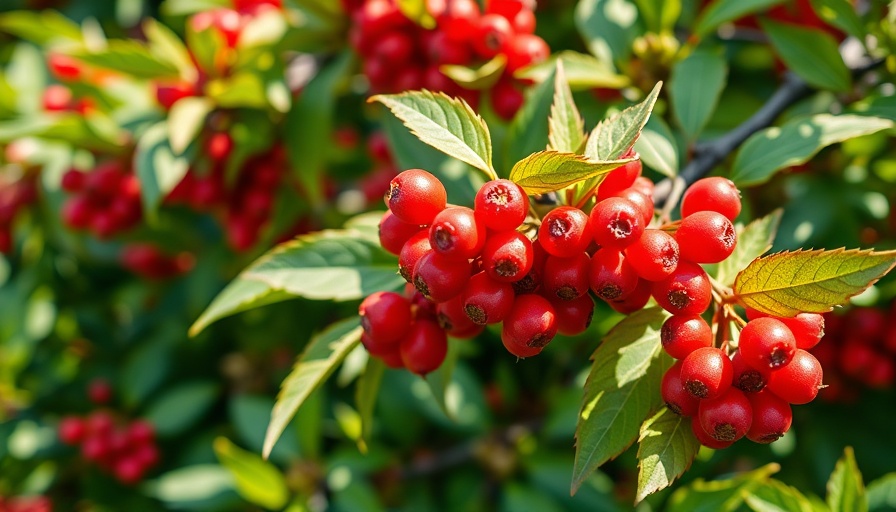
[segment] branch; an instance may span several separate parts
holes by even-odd
[[[694,147],[693,158],[674,179],[665,179],[655,185],[654,200],[657,206],[663,206],[663,218],[668,218],[669,213],[677,206],[685,189],[692,183],[705,176],[743,143],[749,137],[760,130],[769,127],[780,114],[796,102],[812,94],[816,90],[792,72],[787,72],[784,81],[769,99],[754,115],[726,134],[711,141],[698,144]],[[841,54],[854,77],[859,77],[881,64],[884,60],[870,58],[862,50],[861,43],[854,38],[849,38],[840,46]]]

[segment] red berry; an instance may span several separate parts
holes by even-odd
[[[449,207],[437,214],[429,228],[430,244],[435,252],[439,253],[452,258],[465,260],[474,258],[481,252],[486,240],[486,226],[474,214],[472,209],[464,207]]]
[[[444,302],[457,296],[462,292],[471,273],[471,264],[466,260],[457,260],[434,252],[430,252],[422,257],[414,267],[413,282],[416,288],[428,299],[434,302]]]
[[[130,444],[135,445],[144,445],[152,443],[155,437],[155,430],[152,424],[147,421],[141,420],[136,420],[130,424],[127,430],[127,434]]]
[[[429,34],[425,41],[425,50],[430,63],[441,64],[468,65],[472,59],[471,50],[469,46],[460,42],[451,41],[445,32],[437,30]]]
[[[47,63],[50,70],[58,79],[65,81],[70,81],[79,79],[83,70],[83,64],[79,61],[71,56],[55,53],[50,53],[47,58]]]
[[[155,88],[156,100],[165,110],[169,110],[178,100],[195,95],[195,90],[193,84],[182,82],[176,82],[174,83],[156,83]]]
[[[648,226],[653,219],[654,211],[654,204],[652,196],[646,195],[633,187],[630,187],[615,195],[628,200],[636,205],[642,216],[643,225]]]
[[[479,18],[477,27],[472,40],[474,49],[479,56],[486,59],[490,59],[498,54],[513,36],[513,29],[509,21],[505,18],[499,15],[493,14],[487,14]]]
[[[447,192],[438,178],[424,170],[418,169],[410,169],[402,172],[390,182],[390,189],[385,198],[386,204],[396,217],[409,224],[424,225],[430,224],[437,214],[446,208]]]
[[[752,407],[753,414],[752,423],[746,435],[748,439],[757,443],[766,444],[776,441],[788,431],[792,422],[792,410],[788,403],[769,391],[761,391],[753,394],[747,395]]]
[[[529,205],[528,198],[523,189],[516,183],[503,179],[486,182],[478,191],[475,198],[475,215],[490,229],[496,231],[513,230],[520,226],[526,218]]]
[[[628,263],[623,253],[610,249],[601,249],[596,252],[591,260],[589,280],[591,290],[599,297],[607,301],[623,300],[634,292],[640,280],[634,270]]]
[[[816,346],[821,340],[824,335],[825,324],[825,320],[822,315],[814,313],[799,313],[795,317],[789,318],[773,317],[781,322],[789,328],[793,335],[796,343],[797,348],[808,350]],[[747,307],[746,312],[747,318],[751,320],[770,316]]]
[[[692,396],[685,389],[681,377],[682,361],[677,361],[674,365],[667,370],[664,375],[661,384],[661,394],[664,401],[668,408],[676,414],[689,417],[693,416],[697,413],[700,400]]]
[[[590,257],[584,252],[568,258],[562,258],[555,256],[549,256],[545,262],[543,272],[543,284],[544,294],[552,300],[573,300],[587,293],[589,286]]]
[[[534,262],[534,254],[532,244],[523,234],[515,231],[501,231],[503,232],[492,233],[488,238],[482,251],[482,261],[485,272],[493,279],[503,282],[514,282],[523,279],[530,271]]]
[[[623,165],[613,170],[605,176],[599,185],[597,191],[597,198],[598,202],[615,196],[633,185],[642,172],[642,165],[639,159]],[[622,158],[637,157],[637,153],[632,151],[626,154]]]
[[[684,359],[682,365],[681,378],[687,391],[693,396],[700,399],[710,399],[720,396],[731,386],[733,374],[733,368],[730,360],[722,350],[712,347],[704,347],[694,351]]]
[[[698,315],[704,312],[709,306],[712,300],[711,291],[711,283],[707,274],[699,265],[686,261],[681,261],[674,272],[664,280],[653,283],[652,294],[658,304],[671,313],[678,315]]]
[[[512,285],[508,283],[496,281],[483,271],[471,277],[463,292],[463,302],[465,314],[476,324],[481,325],[498,323],[508,315],[513,305],[515,297]]]
[[[44,90],[43,97],[43,106],[45,111],[52,112],[60,112],[70,110],[72,103],[72,92],[68,87],[58,84],[51,84]]]
[[[621,250],[639,240],[644,231],[645,227],[642,221],[642,216],[638,207],[626,199],[617,197],[612,197],[598,203],[591,212],[590,219],[590,224],[595,242],[602,248]]]
[[[81,452],[84,459],[94,462],[100,462],[108,456],[111,452],[109,442],[110,437],[91,433],[85,439],[81,447]]]
[[[822,385],[823,374],[821,366],[811,354],[801,349],[797,349],[794,354],[789,364],[771,373],[767,387],[770,391],[791,404],[803,404],[813,401]]]
[[[410,35],[402,32],[394,31],[383,35],[374,42],[371,57],[384,63],[391,69],[399,69],[404,66],[412,59],[416,44]]]
[[[475,323],[467,316],[464,307],[464,299],[461,294],[448,301],[437,304],[437,321],[441,328],[445,330],[448,335],[457,338],[471,338],[482,332],[482,326]]]
[[[784,323],[771,317],[765,317],[749,321],[741,331],[739,341],[739,350],[747,364],[759,369],[767,368],[773,370],[781,368],[790,362],[796,350],[796,343],[793,335]]]
[[[147,444],[144,444],[137,447],[132,456],[145,470],[157,464],[160,458],[158,449],[152,442]]]
[[[699,442],[702,445],[712,449],[723,449],[729,447],[733,442],[718,441],[710,436],[702,427],[698,418],[693,418],[691,423],[692,431]]]
[[[762,368],[758,369],[751,366],[744,360],[740,350],[737,350],[732,357],[733,377],[732,385],[746,393],[753,393],[761,391],[767,385],[771,372],[770,368]]]
[[[712,329],[702,317],[695,315],[674,315],[665,321],[661,329],[661,345],[669,355],[677,359],[683,359],[692,352],[700,348],[712,346]]]
[[[679,262],[679,248],[675,238],[664,231],[655,229],[646,229],[640,239],[625,249],[625,257],[641,278],[651,281],[659,281],[664,279],[675,271]]]
[[[88,395],[91,402],[101,405],[109,402],[112,397],[112,388],[108,381],[104,379],[93,379],[88,386]]]
[[[628,295],[623,298],[607,301],[611,308],[620,313],[625,314],[630,314],[641,309],[647,304],[651,297],[651,283],[643,279],[639,279],[635,289]]]
[[[412,319],[410,303],[406,298],[395,292],[380,291],[372,294],[363,300],[359,307],[359,313],[364,330],[376,344],[387,345],[394,345],[406,334]]]
[[[550,211],[543,219],[538,232],[538,241],[549,254],[561,257],[571,257],[586,250],[591,241],[591,233],[588,226],[589,218],[583,211],[575,207],[561,206]]]
[[[411,236],[404,245],[399,253],[399,273],[409,283],[413,283],[413,271],[418,261],[425,255],[433,252],[429,238],[429,234],[427,230],[421,230]]]
[[[114,470],[115,477],[121,482],[125,484],[134,484],[140,481],[143,477],[144,468],[138,459],[131,457],[126,457],[119,460],[115,463]]]
[[[529,357],[539,354],[542,350],[554,337],[558,330],[554,308],[547,300],[540,296],[531,294],[518,296],[509,315],[504,319],[501,337],[504,345],[510,353],[522,358]]]
[[[512,73],[524,67],[542,62],[548,59],[550,55],[550,49],[546,42],[540,37],[533,34],[522,33],[512,36],[506,44],[504,52],[507,58],[506,72]]]
[[[453,41],[464,42],[468,41],[470,36],[477,29],[480,15],[478,3],[474,0],[452,0],[447,4],[447,8],[437,17],[438,28],[442,31]]]
[[[712,177],[699,180],[691,185],[683,195],[681,207],[681,214],[684,219],[697,211],[714,211],[723,215],[732,221],[737,217],[741,209],[740,193],[732,181],[721,177]]]
[[[403,247],[408,240],[414,235],[423,229],[418,225],[408,224],[399,220],[391,211],[386,211],[383,216],[379,224],[378,233],[381,246],[389,252],[396,255],[400,255]]]
[[[711,438],[724,442],[734,442],[746,435],[752,423],[753,413],[750,402],[743,392],[735,388],[730,388],[719,397],[700,401],[698,409],[698,416],[702,428]]]
[[[439,368],[447,355],[447,334],[438,324],[425,320],[418,320],[412,324],[406,335],[401,339],[400,352],[403,365],[412,372],[422,376]]]
[[[731,221],[721,214],[713,211],[701,211],[684,218],[675,234],[680,250],[680,258],[697,263],[718,263],[729,257],[736,246],[737,235]]]
[[[516,114],[525,102],[525,98],[523,92],[514,84],[512,80],[507,79],[505,80],[499,80],[492,89],[490,94],[491,104],[494,111],[503,120],[508,121],[514,118]]]
[[[552,303],[554,308],[557,327],[559,333],[569,336],[574,336],[585,332],[590,325],[592,320],[595,306],[593,301],[589,295],[585,294],[575,299],[571,300],[556,301]]]
[[[75,169],[70,169],[64,173],[62,177],[61,184],[62,189],[68,192],[72,193],[81,191],[83,189],[85,182],[85,174]]]
[[[111,434],[114,427],[114,422],[111,416],[107,413],[103,411],[96,411],[86,418],[85,423],[88,436],[96,436],[107,437]]]
[[[61,442],[68,445],[75,445],[82,441],[86,432],[85,422],[80,417],[69,416],[62,419],[58,428],[58,434]]]
[[[648,178],[643,176],[639,176],[634,182],[630,188],[640,193],[646,197],[652,199],[654,193],[655,187],[653,182]]]

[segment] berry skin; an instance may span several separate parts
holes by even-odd
[[[61,180],[61,187],[65,192],[73,193],[81,191],[84,187],[86,175],[83,173],[75,169],[70,169],[64,173]]]
[[[701,427],[709,436],[718,441],[725,442],[734,442],[746,435],[752,423],[753,411],[749,400],[743,392],[735,388],[730,388],[718,398],[702,400],[699,405],[698,416]]]
[[[462,294],[454,298],[446,302],[439,303],[437,306],[437,320],[441,328],[445,330],[448,335],[461,339],[471,338],[479,334],[482,330],[482,326],[474,323],[465,313]]]
[[[613,170],[605,176],[599,185],[597,191],[597,200],[599,202],[614,196],[633,185],[642,172],[642,165],[640,159],[623,165]],[[628,158],[638,154],[631,150],[621,157]]]
[[[61,442],[67,445],[75,445],[82,441],[86,432],[86,427],[84,422],[81,418],[70,416],[62,419],[58,428],[58,435]]]
[[[505,17],[494,14],[486,14],[480,18],[478,24],[473,40],[473,47],[477,54],[485,59],[489,59],[497,55],[505,46],[513,36],[513,29],[510,23]]]
[[[468,318],[477,325],[493,324],[502,321],[510,312],[514,304],[515,294],[511,284],[494,280],[485,272],[480,272],[470,278],[463,292],[463,307]]]
[[[675,238],[662,230],[652,229],[646,229],[640,239],[625,249],[626,258],[641,278],[651,281],[660,281],[672,274],[677,268],[679,261],[679,247]]]
[[[712,332],[710,327],[702,317],[694,315],[673,315],[664,322],[661,329],[661,341],[663,349],[673,358],[681,360],[695,350],[712,345]]]
[[[589,286],[590,257],[584,252],[569,258],[562,258],[554,256],[547,257],[544,265],[542,283],[544,294],[552,300],[561,300],[566,301],[573,300],[587,293]]]
[[[731,387],[733,370],[731,361],[722,350],[712,347],[704,347],[696,350],[687,356],[682,362],[681,379],[688,393],[699,399],[712,399],[720,396]]]
[[[522,106],[525,100],[523,92],[516,87],[512,80],[499,80],[492,89],[490,95],[492,107],[496,114],[503,120],[508,121],[512,119]]]
[[[462,292],[470,275],[472,265],[466,260],[458,260],[444,256],[435,252],[431,252],[423,256],[414,267],[414,285],[426,298],[434,302],[444,302],[457,296]]]
[[[718,263],[729,257],[736,246],[737,236],[734,227],[729,219],[719,213],[710,211],[700,211],[682,219],[681,224],[675,235],[680,251],[680,257],[695,263]]]
[[[702,445],[712,449],[723,449],[729,447],[734,442],[719,441],[710,436],[703,428],[700,423],[699,418],[694,418],[691,423],[692,431],[697,439]]]
[[[138,482],[143,478],[144,469],[140,461],[132,457],[128,457],[118,460],[115,464],[113,470],[116,478],[121,482],[128,485],[136,484]]]
[[[511,283],[523,279],[530,271],[534,262],[533,244],[521,233],[514,231],[504,231],[490,234],[481,253],[484,270],[491,278],[498,281]]]
[[[152,443],[155,438],[155,430],[152,424],[147,421],[141,420],[137,420],[128,425],[127,434],[129,442],[134,445],[144,445]]]
[[[439,368],[447,355],[447,334],[438,324],[427,320],[418,320],[412,324],[408,332],[400,341],[400,350],[401,360],[404,366],[413,373],[423,376]]]
[[[429,237],[429,233],[425,230],[421,230],[410,237],[410,238],[403,246],[399,254],[399,273],[409,283],[413,282],[413,271],[418,261],[427,254],[433,252]]]
[[[794,336],[784,323],[773,318],[767,317],[749,321],[740,332],[739,350],[746,363],[754,368],[761,369],[767,368],[773,370],[781,368],[790,362],[796,349],[796,344]]]
[[[396,217],[400,220],[409,224],[424,225],[430,224],[437,214],[445,209],[447,201],[447,192],[438,178],[426,171],[419,169],[410,169],[398,174],[390,183],[390,188],[385,197],[386,204]]]
[[[571,257],[586,250],[591,241],[592,235],[588,227],[589,217],[580,209],[567,206],[563,206],[551,210],[543,219],[538,232],[538,241],[549,254],[561,257]]]
[[[661,384],[661,394],[664,401],[669,409],[676,414],[683,416],[690,417],[696,415],[697,413],[700,400],[689,394],[685,389],[682,382],[681,377],[682,361],[677,361],[674,365],[667,370],[663,377]]]
[[[564,335],[570,336],[574,336],[585,332],[590,325],[593,318],[594,308],[594,303],[591,297],[586,294],[572,300],[556,301],[552,303],[555,313],[558,332]]]
[[[767,385],[771,371],[767,368],[757,369],[746,363],[739,349],[732,357],[733,373],[733,380],[732,385],[737,388],[746,393],[755,393],[760,391]]]
[[[381,291],[373,293],[363,300],[359,307],[359,313],[364,331],[371,337],[371,341],[377,345],[393,346],[405,335],[411,323],[412,318],[410,301],[398,293]]]
[[[623,300],[634,292],[640,280],[633,268],[629,265],[623,253],[610,249],[599,249],[594,255],[591,261],[589,280],[591,290],[599,297],[607,301],[614,301]]]
[[[607,301],[611,308],[620,313],[625,314],[630,314],[643,308],[651,298],[651,283],[641,278],[635,288],[629,295],[624,298],[615,300]]]
[[[789,364],[771,373],[767,388],[776,395],[789,403],[798,405],[811,402],[817,395],[819,390],[822,386],[823,372],[821,366],[812,354],[798,348]]]
[[[400,255],[403,247],[408,240],[415,234],[422,230],[421,226],[404,223],[400,220],[390,211],[386,211],[383,216],[379,224],[378,233],[381,246],[389,252],[396,255]]]
[[[658,304],[671,313],[678,315],[699,315],[707,309],[711,302],[711,285],[708,275],[699,265],[686,261],[680,261],[674,273],[664,280],[653,283],[652,294]]]
[[[808,350],[816,346],[821,340],[824,335],[825,321],[823,315],[812,313],[800,313],[791,318],[771,317],[780,321],[788,327],[793,335],[796,343],[797,348]],[[746,308],[746,315],[749,320],[771,316],[752,309]],[[877,333],[869,335],[872,337]]]
[[[642,222],[642,214],[638,207],[629,200],[618,197],[612,197],[597,203],[590,215],[590,224],[595,242],[602,248],[621,250],[638,240],[644,231],[645,226]]]
[[[478,191],[475,198],[475,215],[490,229],[496,231],[513,230],[520,226],[526,218],[529,206],[528,197],[520,186],[515,183],[505,179],[500,179],[486,182]]]
[[[430,239],[430,244],[436,252],[455,259],[471,259],[476,257],[483,248],[486,238],[486,227],[474,214],[472,209],[464,207],[450,207],[440,212],[436,215],[429,229]]]
[[[762,391],[753,394],[747,395],[752,407],[753,415],[752,423],[746,434],[747,438],[756,443],[767,444],[775,441],[784,435],[790,428],[792,421],[792,410],[788,403],[769,391]]]
[[[508,40],[505,46],[505,54],[507,58],[506,72],[512,73],[521,68],[537,63],[545,61],[550,55],[550,48],[542,38],[533,34],[517,34]]]
[[[682,198],[681,211],[682,219],[687,217],[698,211],[714,211],[723,215],[732,221],[737,217],[741,209],[740,193],[732,181],[721,177],[702,178],[691,185],[684,194]]]
[[[112,388],[108,381],[100,378],[101,379],[95,379],[91,381],[88,387],[88,395],[92,403],[100,405],[108,403],[112,397]]]
[[[645,194],[632,186],[618,193],[616,197],[627,199],[635,205],[641,213],[644,226],[648,226],[653,219],[654,211],[654,204],[652,196]]]
[[[539,354],[542,350],[554,337],[558,330],[555,311],[553,307],[547,300],[540,296],[531,294],[517,297],[510,313],[504,320],[501,334],[502,342],[509,352],[521,358],[529,357]]]

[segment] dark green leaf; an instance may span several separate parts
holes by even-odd
[[[848,90],[851,84],[850,73],[838,51],[838,45],[832,36],[819,29],[805,28],[791,24],[778,23],[767,20],[760,22],[776,51],[787,66],[808,83],[819,88],[842,92]]]
[[[672,177],[677,175],[679,167],[678,149],[675,143],[675,139],[670,128],[660,116],[650,118],[642,130],[641,135],[635,143],[634,148],[639,155],[643,164],[665,176]]]
[[[738,233],[738,239],[734,250],[728,258],[719,264],[717,278],[720,283],[727,286],[732,285],[737,274],[753,261],[763,255],[772,247],[780,222],[783,210],[779,209],[764,217],[755,220],[745,227],[741,225],[736,226]]]
[[[812,7],[819,17],[829,24],[842,30],[848,34],[857,38],[862,42],[867,32],[863,23],[852,4],[849,0],[811,0]]]
[[[182,156],[176,156],[168,138],[168,130],[165,122],[160,122],[153,126],[142,135],[138,141],[134,158],[134,164],[137,176],[140,181],[140,188],[144,212],[150,220],[156,219],[157,208],[168,194],[183,178],[189,170],[190,161]]]
[[[720,96],[726,84],[727,74],[727,61],[716,52],[699,50],[674,65],[671,73],[669,95],[674,114],[689,141],[695,140],[714,112]]]
[[[242,444],[251,451],[260,452],[263,447],[265,431],[270,420],[270,413],[275,403],[274,399],[266,395],[258,395],[240,394],[232,397],[228,400],[228,416],[232,425]],[[301,455],[297,437],[288,435],[280,438],[273,448],[270,459],[279,463],[288,463]]]
[[[175,436],[184,433],[204,416],[217,399],[219,391],[217,383],[209,381],[198,381],[180,384],[164,393],[151,404],[144,415],[145,419],[153,424],[157,433],[163,437]]]
[[[667,407],[662,407],[660,411],[641,426],[638,453],[639,465],[638,487],[635,502],[645,499],[648,495],[668,487],[683,473],[689,468],[700,447],[699,443],[691,430],[690,419],[672,413]]]
[[[589,179],[600,180],[605,175],[614,169],[635,159],[624,159],[604,161],[590,160],[584,156],[571,153],[564,153],[553,151],[542,151],[531,155],[518,162],[510,172],[509,179],[520,185],[530,194],[541,194],[562,189],[579,182]]]
[[[576,5],[575,18],[576,26],[584,39],[591,53],[604,62],[610,63],[623,61],[627,60],[631,52],[631,45],[635,38],[640,35],[637,30],[638,14],[637,6],[631,0],[582,0]]]
[[[790,121],[780,127],[767,128],[754,134],[743,144],[734,161],[731,175],[731,179],[740,186],[761,184],[766,181],[778,170],[806,162],[824,147],[856,137],[877,132],[895,126],[892,120],[867,116],[819,114],[808,118],[801,118]]]
[[[467,89],[479,90],[490,89],[495,85],[502,75],[506,65],[506,58],[502,53],[493,58],[476,68],[460,65],[443,65],[439,68],[443,73],[457,83]]]
[[[558,60],[555,81],[554,97],[548,122],[549,126],[549,148],[558,152],[573,153],[579,153],[585,141],[584,122],[576,106],[564,72],[562,60]]]
[[[517,78],[533,80],[540,83],[548,79],[554,70],[558,61],[563,63],[567,83],[572,90],[586,90],[596,88],[607,88],[618,89],[629,85],[629,79],[625,76],[616,73],[610,64],[589,55],[570,50],[564,50],[553,55],[547,60],[538,64],[522,68],[513,74]]]
[[[619,322],[608,334],[591,357],[593,364],[584,389],[584,395],[576,432],[576,455],[573,473],[572,491],[574,492],[597,467],[620,454],[635,441],[644,420],[663,403],[658,390],[663,375],[673,362],[662,349],[660,342],[660,329],[668,314],[658,306],[638,311]]]
[[[214,442],[214,450],[221,464],[231,472],[238,493],[248,502],[269,509],[279,510],[285,506],[289,498],[289,491],[284,476],[276,467],[256,454],[241,449],[224,437],[217,437]]]
[[[852,447],[845,447],[843,455],[836,465],[827,483],[827,502],[833,511],[843,511],[866,512],[868,508],[868,502],[862,477],[856,463]]]
[[[437,149],[482,171],[491,176],[495,174],[492,164],[492,148],[490,134],[484,121],[463,100],[449,97],[443,93],[435,93],[424,90],[392,95],[377,95],[368,100],[382,102],[421,140]]]
[[[694,32],[699,36],[705,36],[722,24],[745,16],[763,11],[772,6],[783,3],[784,0],[717,0],[703,10],[697,22]]]
[[[77,42],[82,41],[82,34],[79,26],[75,23],[54,10],[47,9],[36,11],[23,10],[4,13],[0,16],[0,30],[7,32],[21,38],[43,46],[56,39],[60,39]]]
[[[266,433],[263,453],[265,457],[269,456],[273,446],[306,398],[326,380],[349,353],[359,344],[362,330],[358,316],[334,324],[312,339],[288,376],[283,382],[274,408],[271,413],[271,420]]]
[[[355,401],[361,423],[361,430],[359,440],[359,448],[366,453],[367,450],[367,441],[370,437],[373,421],[374,411],[385,367],[381,359],[374,357],[370,357],[363,373],[359,378],[356,384]]]

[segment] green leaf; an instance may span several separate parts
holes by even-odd
[[[263,447],[265,431],[270,420],[270,413],[275,403],[274,398],[267,395],[255,395],[242,393],[232,396],[228,401],[228,418],[242,445],[251,451],[260,452]],[[281,437],[274,447],[269,459],[278,463],[287,464],[300,456],[308,457],[309,455],[300,451],[298,436],[287,435]],[[294,429],[296,425],[290,425],[287,429]],[[303,408],[303,413],[307,410]]]
[[[636,29],[638,18],[638,10],[635,4],[629,0],[582,0],[576,5],[575,16],[576,27],[588,46],[590,52],[602,61],[608,63],[626,61],[631,53],[631,45],[635,38],[640,35]]]
[[[306,398],[326,380],[344,359],[360,342],[362,332],[359,317],[354,317],[333,324],[311,340],[290,373],[283,382],[274,407],[271,413],[271,420],[266,433],[263,453],[264,457],[268,457],[275,443]]]
[[[264,108],[267,104],[265,86],[259,74],[253,71],[245,71],[236,73],[227,77],[210,80],[205,87],[205,92],[208,97],[221,107],[234,108],[246,107],[255,108]]]
[[[656,415],[644,422],[640,429],[638,454],[639,464],[639,471],[636,503],[641,501],[651,494],[670,486],[676,478],[689,468],[701,445],[691,430],[690,419],[672,413],[667,407],[663,407]]]
[[[766,10],[767,8],[784,2],[784,0],[717,0],[703,10],[701,15],[696,24],[694,31],[697,36],[705,36],[722,24],[745,16],[751,14]]]
[[[606,88],[619,89],[630,84],[628,77],[618,74],[613,70],[612,65],[589,55],[570,50],[563,50],[553,55],[546,61],[520,69],[514,73],[515,78],[531,80],[541,83],[548,79],[553,72],[558,62],[562,62],[566,76],[566,80],[571,90],[587,90],[595,88]]]
[[[548,125],[546,121],[550,113],[553,102],[555,73],[556,68],[552,68],[546,79],[529,91],[525,102],[514,117],[508,128],[506,136],[507,145],[506,150],[506,156],[507,168],[523,159],[532,153],[546,149],[548,142]]]
[[[818,114],[814,116],[792,120],[779,127],[767,128],[756,133],[746,140],[736,156],[731,173],[731,179],[740,186],[761,184],[769,179],[777,170],[806,162],[824,147],[856,137],[871,134],[895,126],[892,120],[867,116]]]
[[[650,117],[652,111],[663,83],[659,81],[643,101],[626,109],[599,123],[590,134],[586,146],[585,155],[594,160],[606,160],[617,159],[633,145]]]
[[[841,92],[848,90],[851,84],[851,76],[839,52],[837,43],[831,35],[819,29],[806,28],[794,25],[762,20],[761,25],[778,54],[787,66],[808,83],[818,88]]]
[[[678,150],[672,131],[661,117],[657,116],[650,118],[642,130],[641,135],[634,144],[634,149],[638,153],[643,164],[668,177],[674,177],[678,174],[679,162]]]
[[[378,101],[385,105],[422,141],[447,154],[483,171],[488,175],[494,176],[495,172],[492,166],[492,147],[488,126],[463,99],[451,98],[441,92],[437,93],[424,90],[403,93],[395,95],[377,95],[369,99],[370,102]]]
[[[867,496],[870,512],[880,512],[896,510],[896,471],[885,475],[871,482],[867,487]]]
[[[830,25],[838,28],[862,41],[867,33],[864,25],[850,1],[846,0],[810,0],[814,11],[820,18]]]
[[[590,474],[599,466],[623,452],[638,436],[642,422],[663,403],[657,391],[664,373],[672,364],[671,358],[662,350],[660,342],[660,329],[668,314],[658,306],[638,311],[620,321],[607,335],[591,357],[593,364],[584,388],[584,395],[576,430],[576,453],[573,473],[572,492],[576,491]]]
[[[202,418],[211,407],[217,399],[219,393],[218,384],[211,381],[197,381],[178,385],[163,394],[150,405],[144,415],[145,419],[153,424],[157,433],[164,438],[178,435],[186,431]]]
[[[784,210],[778,209],[768,215],[755,220],[745,227],[739,224],[736,226],[738,233],[737,243],[733,252],[728,258],[719,264],[717,280],[725,286],[733,284],[735,278],[740,271],[747,267],[750,263],[764,254],[772,247]]]
[[[837,463],[827,483],[827,502],[833,511],[841,511],[868,512],[868,503],[862,476],[857,466],[852,447],[847,446],[842,457]]]
[[[104,49],[94,52],[85,51],[73,53],[72,56],[88,64],[98,67],[120,72],[139,78],[155,79],[160,78],[176,78],[180,75],[179,70],[170,60],[157,57],[145,46],[135,41],[129,40],[110,40]]]
[[[356,384],[355,395],[355,402],[361,422],[361,430],[358,442],[360,451],[367,453],[367,441],[370,437],[373,422],[375,405],[378,397],[383,374],[385,370],[385,365],[380,358],[370,357],[363,373],[359,378]]]
[[[814,508],[811,501],[797,489],[774,479],[770,479],[764,484],[756,487],[749,492],[744,494],[744,502],[755,512],[813,512]]]
[[[0,17],[0,30],[4,31],[42,46],[48,46],[54,39],[64,39],[76,42],[80,42],[83,38],[80,27],[75,23],[55,10],[46,9],[37,11],[22,10],[3,13]]]
[[[549,128],[549,148],[558,152],[579,153],[585,140],[584,127],[584,122],[576,106],[570,89],[565,76],[562,60],[558,60],[554,88],[554,97],[548,122]]]
[[[434,29],[436,26],[436,21],[430,13],[425,0],[397,0],[397,5],[399,9],[406,17],[420,26],[427,29]]]
[[[458,421],[458,412],[457,407],[459,403],[450,399],[451,389],[457,390],[458,384],[453,381],[458,358],[458,348],[456,343],[449,343],[448,350],[444,363],[437,369],[423,377],[430,391],[435,402],[443,414],[452,421]]]
[[[174,65],[179,71],[181,78],[189,82],[193,82],[198,78],[196,68],[190,57],[190,52],[176,34],[168,27],[153,18],[147,18],[143,23],[143,31],[147,39],[150,52],[157,58],[168,61]]]
[[[284,476],[274,465],[255,454],[241,449],[224,437],[217,437],[212,445],[220,463],[229,470],[233,476],[237,491],[247,502],[269,509],[279,510],[286,505],[289,498],[289,492]]]
[[[499,54],[476,68],[460,65],[443,65],[439,68],[441,72],[466,89],[480,90],[491,89],[501,77],[506,65],[506,56],[503,54]]]
[[[600,179],[614,169],[626,163],[634,160],[634,158],[604,161],[598,161],[590,160],[584,156],[572,153],[563,153],[549,150],[535,153],[516,163],[510,172],[509,179],[520,185],[530,194],[541,194],[565,188],[571,185],[587,179]]]
[[[698,50],[674,65],[671,73],[669,94],[673,112],[678,123],[682,128],[688,141],[695,140],[715,110],[720,96],[726,84],[728,69],[726,60],[715,51]]]
[[[675,24],[679,17],[682,9],[681,0],[634,0],[638,6],[640,14],[649,32],[659,33],[673,29]]]
[[[755,260],[736,276],[733,290],[743,305],[774,316],[791,317],[801,312],[822,313],[830,311],[834,306],[845,304],[849,298],[862,292],[891,270],[896,263],[896,251],[876,252],[872,250],[802,250],[778,253]]]
[[[215,510],[229,506],[238,506],[232,502],[240,503],[239,496],[234,492],[235,484],[232,474],[226,469],[216,464],[201,464],[179,468],[163,474],[146,485],[147,494],[159,500],[172,509]]]
[[[144,212],[150,220],[155,220],[157,216],[157,208],[168,194],[183,178],[189,170],[190,163],[188,159],[175,154],[168,137],[167,124],[163,121],[154,125],[143,134],[137,142],[136,151],[134,157],[134,164],[137,176],[140,182],[140,188]]]
[[[167,120],[167,128],[170,146],[174,154],[181,155],[193,141],[200,132],[208,115],[214,108],[214,104],[208,97],[185,97],[174,103],[169,112]]]
[[[739,509],[744,500],[744,496],[769,481],[769,476],[780,469],[779,465],[773,463],[734,477],[715,481],[707,481],[699,479],[687,486],[680,488],[674,492],[668,501],[667,512],[732,512]]]
[[[274,248],[250,265],[218,295],[191,328],[190,333],[194,335],[216,320],[240,312],[296,297],[303,297],[314,300],[330,300],[341,301],[358,300],[376,291],[398,289],[405,282],[397,273],[396,257],[383,250],[378,241],[367,238],[360,232],[352,230],[329,230],[301,236]]]
[[[237,43],[237,48],[241,51],[262,46],[271,46],[281,41],[289,28],[287,20],[283,13],[273,9],[269,9],[260,12],[250,17],[248,22],[241,29],[239,39]]]

